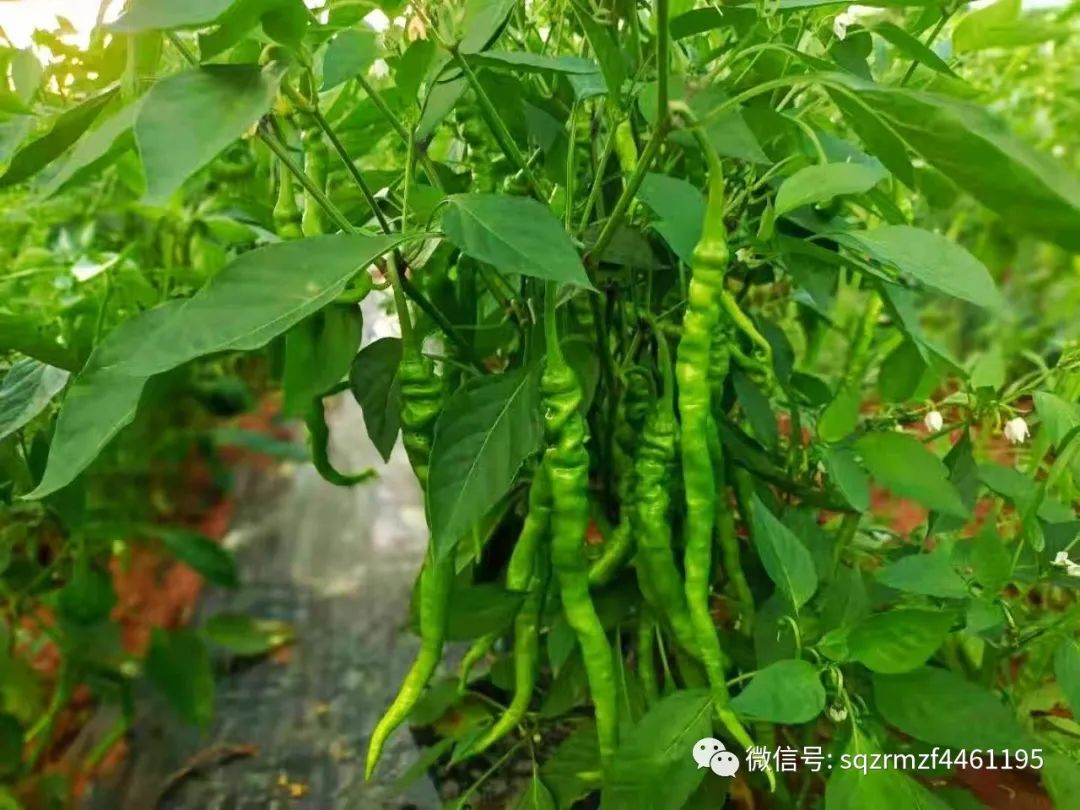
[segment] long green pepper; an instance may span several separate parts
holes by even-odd
[[[301,136],[304,149],[304,171],[318,188],[325,191],[327,186],[329,153],[322,131],[312,117],[306,116]],[[324,212],[318,201],[305,191],[301,227],[303,235],[307,237],[322,235],[325,231]]]
[[[454,578],[454,554],[449,554],[440,560],[430,546],[420,578],[419,599],[420,649],[395,698],[372,732],[365,769],[365,778],[370,780],[388,738],[409,716],[441,661],[446,632],[449,602]],[[407,346],[400,367],[403,443],[420,485],[426,492],[433,431],[442,400],[442,387],[431,360],[422,356],[415,346]]]
[[[587,564],[584,553],[584,542],[589,516],[588,494],[589,458],[585,445],[586,425],[581,410],[583,394],[574,372],[567,363],[559,346],[555,312],[556,284],[548,283],[546,295],[547,356],[541,384],[546,444],[544,462],[551,484],[551,503],[552,565],[559,582],[564,613],[580,644],[595,712],[601,765],[606,770],[612,762],[617,747],[618,723],[613,651],[590,597]]]
[[[720,319],[720,303],[729,256],[724,218],[725,198],[724,179],[718,156],[704,135],[695,128],[695,134],[707,159],[709,174],[709,193],[702,236],[694,250],[682,338],[678,345],[676,371],[679,390],[679,412],[683,437],[681,455],[687,510],[684,565],[686,598],[717,717],[732,736],[745,747],[750,748],[752,741],[730,707],[724,672],[724,657],[709,608],[713,534],[716,504],[716,483],[707,435],[711,413],[712,391],[709,375],[712,338]]]

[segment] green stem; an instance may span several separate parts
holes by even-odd
[[[579,232],[583,232],[588,224],[589,218],[599,198],[603,185],[606,168],[614,149],[615,139],[615,126],[611,126],[599,161],[596,167],[594,176],[578,228]]]
[[[557,308],[558,282],[548,281],[545,285],[545,321],[544,325],[547,348],[548,362],[555,365],[561,365],[565,362],[559,341],[557,322]]]
[[[656,0],[655,6],[658,42],[657,47],[658,74],[657,95],[657,122],[666,120],[669,102],[670,44],[669,19],[669,0]]]
[[[932,30],[924,44],[928,48],[930,48],[952,15],[953,11],[949,10],[944,12],[941,18]],[[912,62],[905,74],[900,83],[901,87],[905,86],[913,75],[917,67],[920,63],[920,59],[916,58]]]

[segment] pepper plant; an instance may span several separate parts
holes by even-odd
[[[131,0],[98,42],[126,54],[121,68],[76,83],[54,118],[15,149],[0,182],[63,197],[84,189],[166,234],[154,211],[199,211],[207,174],[239,164],[249,205],[222,214],[258,229],[257,246],[232,246],[206,228],[225,261],[196,289],[151,276],[159,297],[93,337],[69,381],[46,376],[51,353],[74,348],[70,337],[17,343],[47,390],[33,416],[48,441],[48,462],[13,485],[21,503],[51,502],[94,474],[98,456],[131,421],[144,421],[147,384],[211,358],[263,357],[282,387],[285,413],[306,419],[316,468],[332,485],[360,486],[379,471],[338,471],[328,454],[327,397],[352,391],[374,445],[386,459],[400,436],[424,498],[430,539],[406,622],[420,638],[416,659],[368,740],[366,776],[375,776],[386,741],[412,724],[438,737],[424,759],[437,773],[474,760],[490,767],[450,805],[468,807],[483,799],[486,778],[516,759],[533,763],[511,806],[569,807],[591,795],[607,807],[717,807],[728,801],[787,808],[968,807],[980,801],[960,776],[971,770],[1028,781],[1065,808],[1079,781],[1080,658],[1075,597],[1080,356],[1073,322],[1036,322],[1052,292],[1025,283],[1019,270],[1037,265],[1068,290],[1080,241],[1080,181],[1017,110],[1013,129],[990,110],[1008,89],[994,74],[1031,59],[1072,59],[1073,10],[1025,16],[1012,0],[981,8],[887,2],[878,10],[825,2],[734,4],[578,0],[331,3],[312,11],[297,0]],[[401,330],[358,349],[359,301],[377,295]],[[742,766],[733,781],[694,761],[698,740],[734,751]],[[840,762],[889,754],[934,765],[857,770]],[[109,550],[75,556],[70,582],[89,582]],[[369,25],[375,4],[402,19],[380,34]],[[16,365],[4,379],[6,392],[20,383]]]

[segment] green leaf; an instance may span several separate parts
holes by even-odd
[[[461,52],[467,54],[487,49],[496,41],[504,28],[507,20],[516,5],[516,0],[466,0],[461,29],[465,33],[458,47]]]
[[[1001,750],[1015,750],[1033,744],[1034,740],[1019,724],[1011,709],[994,694],[950,671],[932,667],[924,667],[909,673],[892,675],[877,674],[873,679],[875,703],[878,710],[887,722],[902,732],[930,744],[962,749],[981,748]]]
[[[354,358],[349,376],[350,390],[362,410],[368,436],[384,461],[389,461],[401,427],[401,403],[400,380],[398,375],[402,352],[401,338],[387,337],[378,340],[363,348]]]
[[[241,255],[221,271],[191,299],[173,301],[121,325],[103,340],[69,389],[57,423],[46,472],[38,488],[27,497],[39,498],[65,487],[81,473],[120,429],[133,420],[145,380],[203,355],[232,350],[256,350],[338,297],[352,276],[405,239],[357,234],[328,236],[273,244]]]
[[[1064,34],[1049,23],[1022,18],[1022,0],[999,0],[991,5],[968,12],[960,19],[953,32],[952,39],[953,46],[957,53],[973,52],[990,48],[1007,48],[1035,44]]]
[[[779,216],[807,205],[826,202],[838,196],[865,193],[887,177],[887,173],[880,167],[872,164],[852,163],[830,163],[805,167],[784,180],[777,192],[775,200],[775,215]]]
[[[0,382],[0,440],[21,429],[43,411],[57,394],[64,388],[70,376],[69,372],[53,367],[32,359],[24,359],[13,365]]]
[[[170,553],[199,573],[212,583],[221,587],[234,588],[239,586],[240,582],[236,563],[231,553],[214,541],[195,532],[172,528],[166,529],[159,529],[160,537]]]
[[[541,765],[540,775],[545,784],[553,793],[559,810],[569,810],[577,800],[582,798],[597,784],[588,775],[600,771],[595,723],[590,722],[580,726],[556,748],[555,752]]]
[[[626,66],[623,59],[623,55],[608,29],[597,21],[589,7],[580,0],[571,0],[574,12],[583,30],[602,72],[608,93],[613,100],[621,97],[623,86],[626,80]]]
[[[79,363],[71,350],[57,342],[56,329],[50,329],[37,319],[31,319],[30,315],[14,316],[0,312],[0,345],[6,350],[20,353],[40,361],[69,371],[75,369]]]
[[[1052,445],[1059,449],[1068,435],[1080,425],[1080,407],[1076,403],[1067,401],[1056,395],[1045,391],[1036,391],[1033,396],[1037,414],[1041,420],[1043,428]],[[0,430],[0,438],[4,434]]]
[[[540,445],[541,433],[538,379],[535,373],[519,370],[505,374],[478,378],[466,384],[449,399],[436,425],[432,449],[427,504],[434,548],[439,556],[451,553],[458,540],[509,491],[522,464]]]
[[[858,424],[860,400],[859,390],[852,386],[842,385],[832,400],[822,413],[817,426],[817,433],[822,440],[828,442],[836,442],[848,436],[854,431]]]
[[[868,433],[859,438],[854,446],[864,465],[874,479],[898,496],[914,500],[933,510],[960,517],[967,517],[969,512],[958,492],[949,480],[946,466],[913,436],[893,431]]]
[[[737,371],[731,375],[736,396],[755,437],[767,447],[775,449],[778,439],[776,417],[772,409],[768,398],[758,385],[748,376]]]
[[[96,127],[83,135],[43,186],[42,191],[45,196],[51,196],[66,187],[69,183],[76,182],[118,156],[133,144],[133,126],[140,107],[139,102],[133,102],[110,116]]]
[[[485,67],[494,68],[514,69],[529,73],[584,74],[595,74],[600,72],[599,64],[591,59],[567,55],[551,56],[530,52],[484,51],[470,55],[469,61]]]
[[[928,367],[927,363],[919,346],[912,340],[907,338],[886,357],[882,364],[878,379],[878,386],[884,400],[893,403],[905,402],[914,395]]]
[[[815,667],[803,660],[789,659],[775,662],[756,673],[744,689],[731,700],[731,708],[749,719],[782,724],[797,724],[809,722],[818,716],[825,707],[826,695]]]
[[[362,321],[359,307],[354,305],[332,304],[292,327],[285,335],[285,357],[283,375],[283,414],[291,416],[303,415],[311,406],[312,400],[325,392],[339,382],[348,372],[362,337]]]
[[[534,776],[529,782],[515,807],[518,810],[557,810],[558,806],[553,795],[538,776]]]
[[[979,465],[978,470],[979,479],[992,491],[1011,501],[1021,514],[1028,512],[1035,498],[1039,496],[1039,488],[1031,478],[1016,469],[991,462]],[[1037,514],[1039,518],[1049,523],[1067,522],[1074,519],[1075,513],[1071,507],[1048,495],[1042,497]]]
[[[259,656],[292,642],[296,636],[292,626],[284,622],[272,620],[258,619],[246,614],[232,613],[220,613],[212,616],[205,623],[203,631],[209,641],[235,654],[243,656]]]
[[[874,119],[874,125],[888,134],[882,137],[904,140],[929,164],[1000,216],[1011,226],[1043,237],[1074,251],[1080,249],[1080,180],[1064,165],[1011,134],[997,118],[980,106],[940,95],[873,84],[837,74],[829,78],[847,86],[849,105],[858,103],[865,117]],[[895,175],[898,171],[872,143],[866,143]],[[914,188],[914,183],[900,176],[904,183]]]
[[[141,103],[134,129],[147,180],[146,203],[163,204],[190,175],[205,165],[250,129],[269,109],[276,94],[276,82],[273,75],[253,65],[210,65],[171,76],[154,85]],[[177,137],[178,122],[184,122],[184,137]],[[214,115],[205,115],[207,109],[216,111]]]
[[[374,61],[378,53],[378,41],[376,32],[367,26],[343,31],[330,41],[323,59],[323,78],[322,91],[327,91],[367,70]]]
[[[969,594],[964,581],[953,567],[948,552],[944,548],[928,553],[920,553],[910,554],[888,564],[878,572],[877,580],[887,586],[908,593],[944,598],[966,598]]]
[[[989,273],[983,264],[960,245],[943,236],[922,229],[904,225],[889,225],[866,231],[850,231],[831,235],[841,244],[850,249],[868,254],[874,259],[941,292],[984,307],[998,309],[1002,303],[1000,295]]]
[[[818,582],[812,558],[807,548],[784,524],[780,522],[755,494],[753,498],[752,513],[753,540],[757,547],[763,565],[770,578],[781,592],[798,608],[805,604],[815,592]]]
[[[1080,717],[1080,646],[1073,638],[1065,638],[1056,651],[1054,658],[1054,674],[1058,684],[1065,696],[1074,718]]]
[[[946,62],[934,51],[914,36],[898,26],[889,22],[876,22],[868,24],[869,30],[880,36],[891,44],[902,54],[914,61],[942,74],[955,77],[956,75]]]
[[[476,193],[451,196],[442,223],[447,238],[466,254],[494,266],[504,273],[517,273],[545,280],[592,288],[577,251],[563,227],[547,207],[533,199],[499,194]]]
[[[970,560],[974,577],[990,594],[997,594],[1008,581],[1012,573],[1012,560],[997,529],[997,513],[991,513],[978,534],[971,539]]]
[[[5,712],[0,714],[0,777],[6,780],[16,776],[22,767],[23,759],[24,735],[23,730],[16,717]],[[0,792],[0,810],[21,810],[12,796],[10,805],[6,805],[4,795]]]
[[[494,583],[483,583],[467,588],[456,589],[447,616],[447,639],[454,641],[469,641],[491,633],[499,633],[509,628],[520,608],[525,595],[509,591]]]
[[[111,577],[106,573],[90,568],[86,563],[77,563],[72,577],[59,592],[57,596],[57,606],[61,617],[67,621],[77,625],[88,626],[107,620],[116,602],[116,596]]]
[[[132,0],[127,5],[125,13],[107,27],[118,33],[133,33],[154,29],[168,29],[197,26],[213,22],[220,17],[236,0],[188,0],[179,4],[173,0]]]
[[[994,344],[985,352],[979,358],[971,372],[970,383],[973,389],[986,388],[996,391],[1004,385],[1006,377],[1006,370],[1004,357],[1000,345]]]
[[[604,787],[602,798],[603,806],[629,809],[660,810],[681,808],[689,796],[696,790],[707,770],[696,767],[691,757],[693,746],[700,739],[711,736],[711,703],[706,690],[684,690],[673,693],[657,702],[622,740],[613,760],[612,772]]]
[[[701,239],[705,211],[705,198],[699,189],[685,180],[662,174],[649,172],[645,175],[637,196],[659,219],[652,225],[681,261],[688,265],[692,262],[693,249]]]
[[[59,115],[48,132],[20,148],[11,158],[5,171],[0,177],[0,188],[22,183],[35,175],[59,157],[86,132],[116,93],[114,88],[89,98],[73,108]]]
[[[154,628],[144,667],[146,676],[164,695],[172,707],[183,719],[204,729],[208,727],[213,716],[214,692],[214,682],[208,650],[199,636],[191,630],[181,630],[168,632]]]
[[[870,482],[867,474],[858,463],[854,453],[849,449],[841,447],[826,447],[821,448],[822,461],[827,474],[847,502],[856,510],[861,512],[869,509],[870,497]]]
[[[854,627],[848,635],[848,649],[850,657],[875,672],[890,674],[907,672],[923,665],[940,646],[950,631],[955,618],[953,613],[936,609],[896,608],[885,612],[871,615]]]
[[[833,767],[827,782],[825,793],[825,810],[950,810],[950,806],[909,775],[898,769],[871,769],[864,772],[854,767],[845,768]],[[872,762],[872,756],[880,752],[879,747],[866,738],[855,728],[845,753],[850,759],[860,755]]]

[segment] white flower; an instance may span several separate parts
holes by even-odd
[[[1066,154],[1066,147],[1062,144],[1057,144],[1052,147],[1051,151],[1052,155],[1056,158],[1064,158]]]
[[[1065,572],[1067,576],[1076,578],[1080,578],[1080,564],[1072,562],[1070,562],[1066,568]]]
[[[1016,417],[1006,423],[1003,431],[1003,435],[1009,443],[1014,445],[1021,444],[1026,440],[1030,433],[1029,428],[1025,420],[1021,417]]]
[[[924,416],[924,425],[929,432],[936,433],[942,430],[944,423],[942,414],[936,410],[931,410]]]
[[[386,61],[380,58],[375,60],[372,64],[369,73],[373,78],[381,79],[389,75],[389,66]]]
[[[836,723],[840,723],[847,719],[848,714],[847,709],[842,703],[833,703],[826,711],[827,715],[832,722]]]
[[[1074,564],[1069,558],[1067,551],[1058,551],[1051,564],[1052,565],[1058,567],[1066,568],[1069,566]]]
[[[835,17],[833,23],[833,32],[838,40],[844,40],[846,36],[848,26],[857,21],[855,16],[848,11],[844,11]]]

